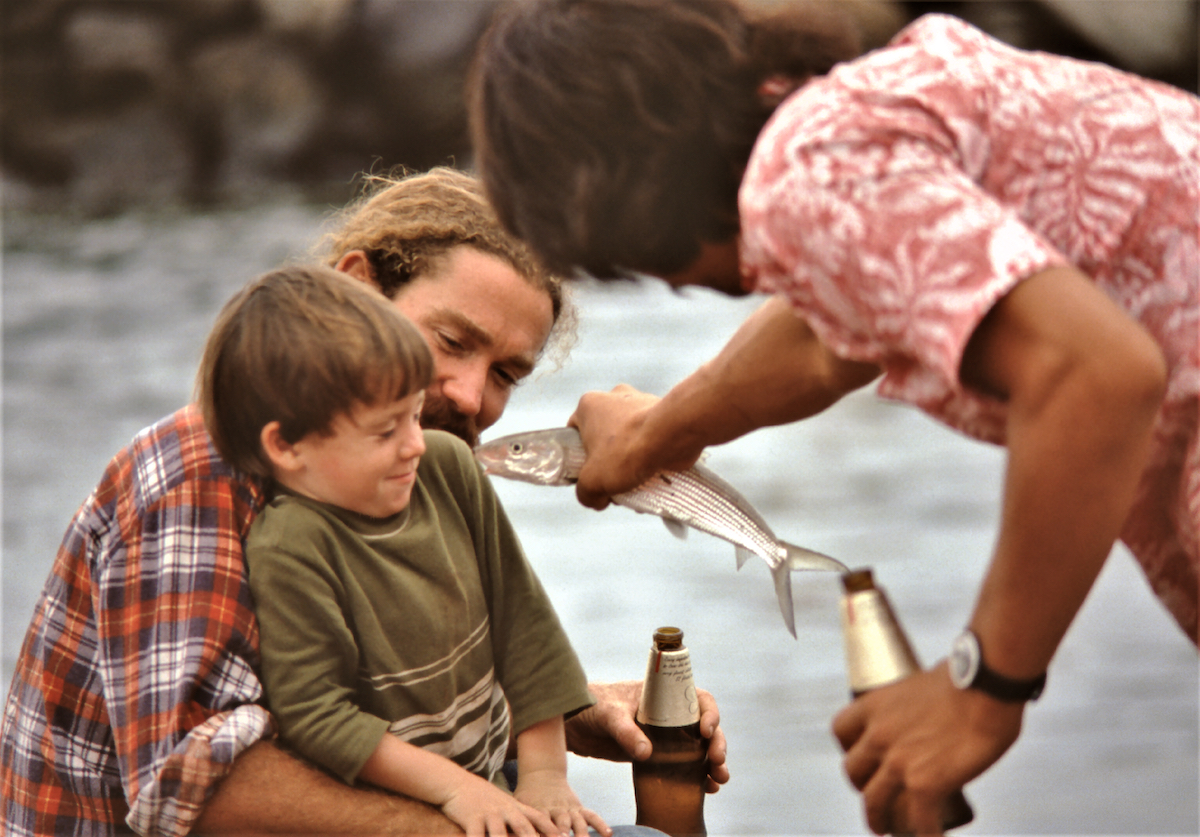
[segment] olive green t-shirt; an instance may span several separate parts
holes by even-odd
[[[578,711],[591,704],[584,672],[489,483],[464,443],[443,431],[425,431],[426,447],[408,508],[389,519],[371,518],[289,493],[278,493],[254,522],[247,539],[246,556],[261,636],[263,685],[284,739],[303,755],[351,783],[386,732],[446,756],[472,772],[506,788],[500,771],[511,735],[545,719]]]

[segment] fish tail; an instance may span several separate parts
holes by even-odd
[[[777,600],[786,626],[793,637],[797,638],[795,623],[794,609],[792,593],[790,567],[786,561],[775,566],[771,571],[776,591]]]
[[[790,570],[823,570],[844,573],[850,571],[843,563],[831,557],[815,551],[786,542],[779,542],[786,552],[786,556],[783,565]]]

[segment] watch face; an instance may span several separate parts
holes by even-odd
[[[974,680],[978,670],[980,659],[979,645],[973,633],[966,631],[956,639],[949,658],[949,674],[954,685],[962,690],[968,688]]]

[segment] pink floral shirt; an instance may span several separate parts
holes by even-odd
[[[1091,63],[1012,49],[951,16],[930,15],[905,28],[889,45],[809,82],[779,108],[756,144],[741,188],[742,262],[760,290],[785,295],[831,349],[844,357],[878,363],[885,371],[879,394],[909,402],[971,437],[1004,444],[1005,406],[963,388],[956,374],[969,336],[992,305],[1023,279],[1050,266],[1072,264],[1087,274],[1156,338],[1169,364],[1169,389],[1156,423],[1154,452],[1121,537],[1138,558],[1158,596],[1195,643],[1197,636],[1200,501],[1198,284],[1200,240],[1200,100],[1185,92]]]

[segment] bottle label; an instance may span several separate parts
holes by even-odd
[[[659,651],[653,648],[650,653],[643,690],[636,717],[639,723],[657,726],[679,727],[695,723],[699,721],[699,706],[691,668],[689,651],[685,649],[674,651]]]

